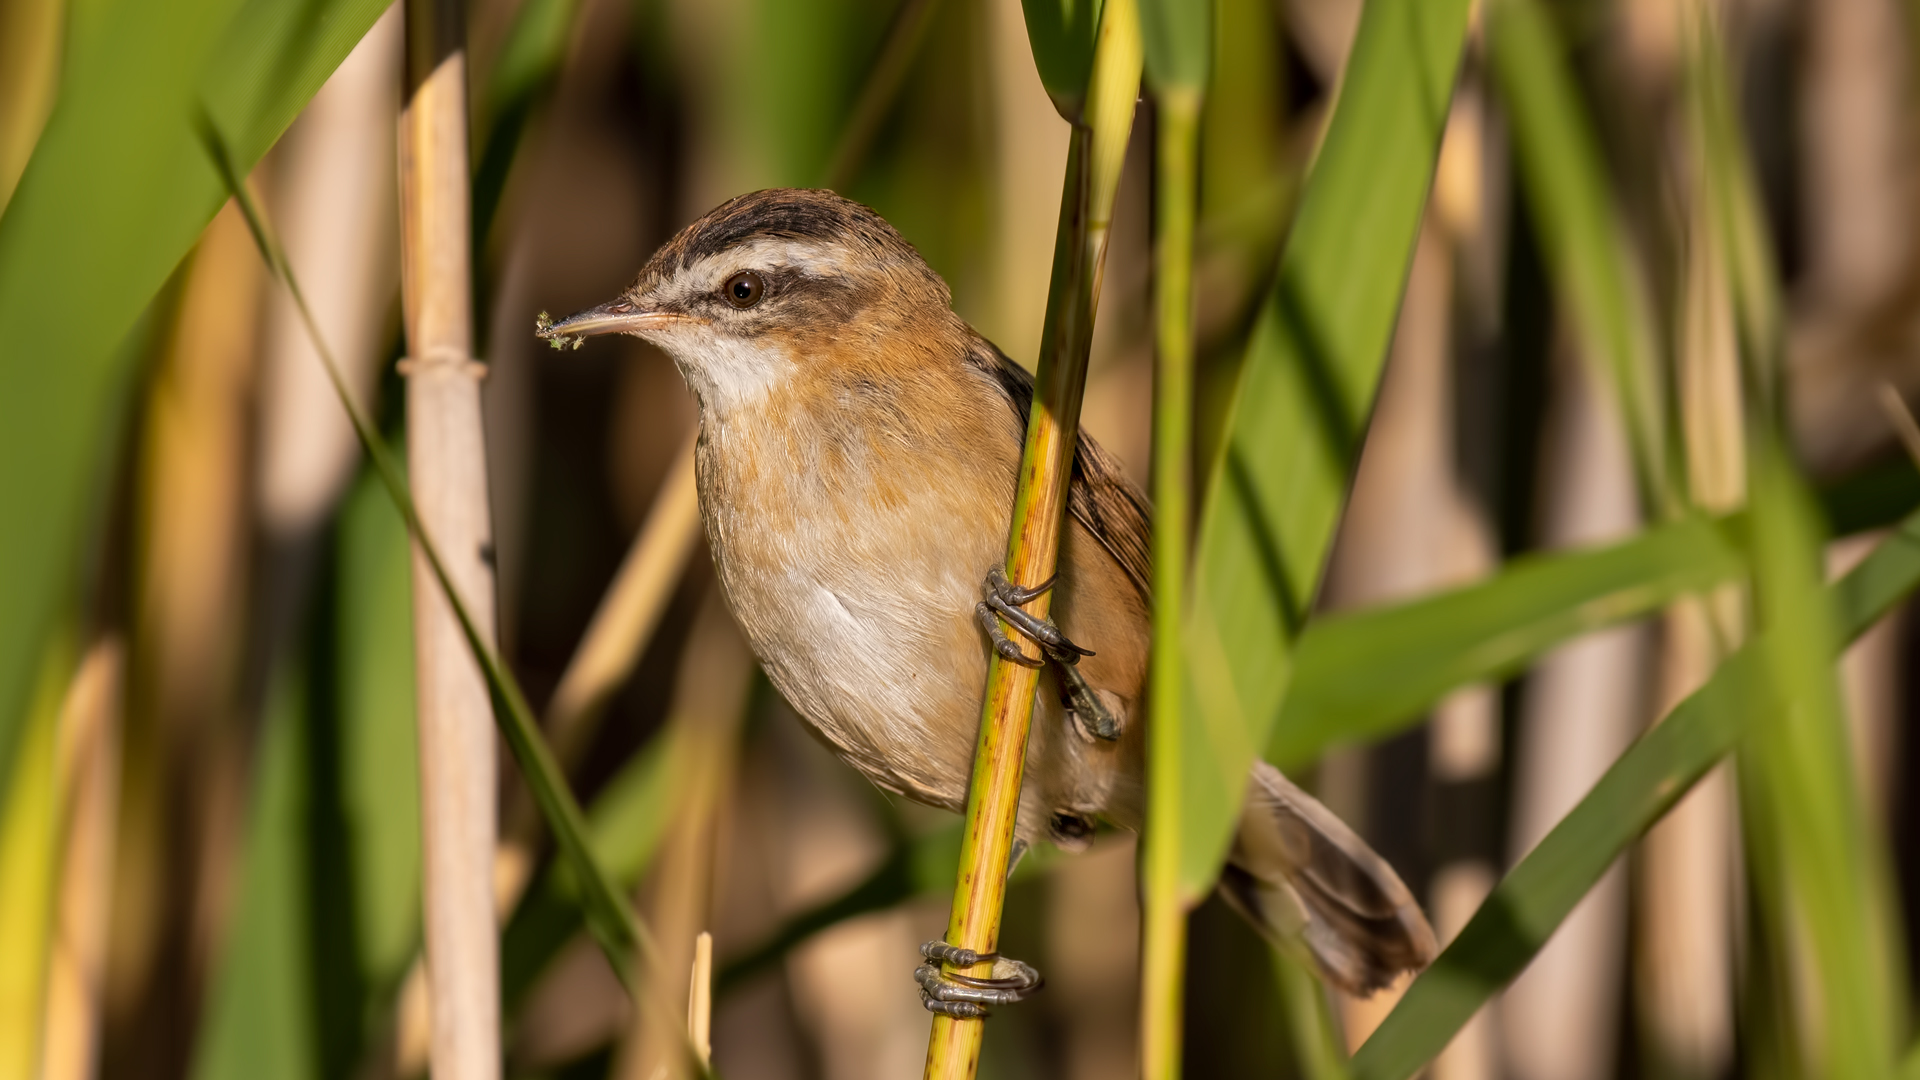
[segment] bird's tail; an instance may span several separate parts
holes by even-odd
[[[1256,762],[1229,862],[1219,884],[1223,897],[1274,943],[1297,953],[1303,949],[1326,980],[1349,993],[1365,996],[1389,984],[1401,971],[1423,969],[1436,955],[1436,939],[1418,904],[1392,868],[1333,813],[1268,764]]]

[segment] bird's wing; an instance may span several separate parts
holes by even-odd
[[[1115,560],[1144,599],[1150,599],[1151,510],[1146,497],[1126,475],[1120,463],[1082,429],[1079,433],[1068,499],[1069,511]],[[1024,432],[1034,395],[1033,377],[984,339],[977,338],[967,360],[985,373],[1004,395]]]

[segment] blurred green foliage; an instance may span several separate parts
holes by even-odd
[[[107,474],[118,446],[135,355],[121,348],[130,330],[224,200],[226,188],[207,157],[196,124],[204,113],[222,130],[242,171],[259,160],[386,6],[382,0],[313,0],[295,6],[270,0],[189,0],[161,5],[103,0],[91,15],[77,16],[57,104],[0,222],[0,320],[13,329],[0,353],[0,505],[7,506],[8,524],[0,533],[0,691],[0,777],[7,774],[35,656],[55,620],[76,604],[88,523],[100,521]]]
[[[420,847],[409,553],[406,527],[371,474],[363,476],[342,506],[316,611],[307,626],[303,653],[278,671],[265,723],[241,866],[234,926],[221,957],[193,1070],[198,1080],[251,1077],[334,1077],[350,1073],[372,1042],[392,1025],[389,1009],[420,939]]]
[[[1786,313],[1760,194],[1733,111],[1739,95],[1711,40],[1688,60],[1685,140],[1703,168],[1746,364],[1753,509],[1720,522],[1684,515],[1660,276],[1629,232],[1631,194],[1609,172],[1605,131],[1577,61],[1594,46],[1542,0],[1487,0],[1484,48],[1470,48],[1466,0],[1367,0],[1344,71],[1317,87],[1288,15],[1256,0],[1195,4],[1142,0],[1150,86],[1207,92],[1198,145],[1199,473],[1180,826],[1180,887],[1203,897],[1229,841],[1246,767],[1257,752],[1290,768],[1407,730],[1456,687],[1516,678],[1554,646],[1730,583],[1752,588],[1759,634],[1618,759],[1572,813],[1517,865],[1349,1065],[1361,1080],[1402,1080],[1420,1070],[1531,959],[1600,877],[1712,767],[1737,751],[1758,924],[1747,1026],[1816,1024],[1751,1052],[1779,1071],[1877,1077],[1894,1069],[1908,1002],[1885,838],[1859,807],[1832,656],[1920,586],[1920,517],[1907,516],[1858,568],[1823,590],[1817,556],[1825,537],[1899,520],[1920,492],[1909,462],[1860,469],[1826,486],[1821,521],[1778,430]],[[73,660],[60,633],[115,588],[126,543],[114,524],[149,321],[170,319],[164,286],[226,194],[193,126],[204,116],[247,173],[383,8],[369,0],[92,0],[72,6],[57,106],[0,224],[0,318],[12,331],[0,357],[0,635],[0,939],[7,992],[39,985],[57,840],[50,770],[54,710]],[[1651,529],[1605,548],[1518,557],[1480,583],[1375,609],[1329,614],[1317,607],[1324,566],[1367,428],[1462,68],[1495,90],[1525,225],[1576,351],[1622,403]],[[393,997],[418,948],[419,848],[406,529],[368,474],[337,511],[298,646],[277,662],[252,768],[231,920],[215,953],[190,1069],[198,1077],[354,1075],[391,1032]],[[664,5],[638,5],[642,79],[710,90],[697,109],[728,182],[750,187],[835,180],[888,215],[953,284],[963,312],[992,292],[995,143],[991,28],[978,7],[949,0],[756,0],[714,14],[716,72],[687,71]],[[485,258],[504,251],[509,182],[553,105],[588,4],[527,0],[513,10],[496,63],[475,79],[475,234]],[[887,855],[844,889],[785,918],[723,963],[722,990],[742,985],[827,928],[946,888],[960,846],[957,829],[890,829]],[[1289,1037],[1253,1029],[1188,1054],[1263,1063],[1289,1043],[1300,1075],[1332,1079],[1348,1068],[1306,974],[1237,956],[1224,985],[1187,986],[1193,1031],[1259,1010],[1285,1010]],[[582,837],[610,882],[629,891],[648,870],[676,798],[667,746],[634,734],[639,750],[594,778]],[[514,1009],[583,926],[581,884],[560,860],[544,865],[502,929],[505,996]],[[1081,118],[1102,5],[1091,0],[1023,0],[1030,54],[1055,110]],[[1233,950],[1215,904],[1194,917],[1196,964]],[[1025,1060],[1030,1031],[990,1053]],[[1047,856],[1023,862],[1020,880],[1045,881]],[[1817,1071],[1786,1056],[1822,1052]]]
[[[1365,6],[1340,96],[1309,177],[1271,290],[1263,301],[1225,426],[1224,447],[1209,468],[1195,549],[1195,596],[1188,641],[1194,689],[1187,766],[1183,884],[1197,895],[1208,889],[1226,852],[1250,765],[1284,700],[1296,640],[1304,627],[1364,433],[1432,177],[1466,32],[1467,4],[1375,0]]]

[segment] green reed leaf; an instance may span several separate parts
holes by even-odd
[[[1702,688],[1679,705],[1614,763],[1586,797],[1501,881],[1468,924],[1428,970],[1423,973],[1351,1062],[1355,1080],[1407,1080],[1443,1049],[1482,1005],[1523,970],[1554,931],[1624,850],[1674,806],[1698,780],[1733,749],[1756,712],[1773,707],[1767,668],[1772,647],[1762,637],[1726,659]],[[1856,568],[1828,590],[1840,639],[1850,641],[1865,632],[1878,617],[1920,586],[1920,514],[1914,514]]]
[[[1661,526],[1623,542],[1591,550],[1521,557],[1490,579],[1446,593],[1398,605],[1339,614],[1313,621],[1299,640],[1294,677],[1267,749],[1268,759],[1284,766],[1310,763],[1332,745],[1381,739],[1415,724],[1446,692],[1470,684],[1510,676],[1556,645],[1589,632],[1654,613],[1677,598],[1734,579],[1745,571],[1744,559],[1730,533],[1737,526],[1696,517]]]
[[[1210,887],[1227,848],[1255,750],[1265,745],[1292,671],[1294,649],[1311,607],[1384,363],[1444,128],[1467,26],[1466,0],[1370,0],[1363,11],[1340,93],[1269,294],[1261,310],[1229,416],[1225,446],[1211,469],[1195,547],[1194,600],[1187,636],[1191,671],[1184,816],[1188,822],[1181,880],[1193,896]]]
[[[0,539],[0,711],[0,777],[5,777],[41,644],[60,611],[77,601],[76,577],[88,519],[97,513],[136,354],[119,346],[226,197],[225,187],[204,153],[195,118],[209,112],[228,137],[237,169],[250,170],[387,6],[386,0],[171,0],[105,0],[72,37],[71,57],[53,113],[0,223],[0,319],[10,329],[0,351],[0,499],[10,514]]]

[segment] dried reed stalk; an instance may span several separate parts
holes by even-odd
[[[415,540],[415,555],[431,573],[469,653],[479,665],[490,696],[490,711],[534,794],[581,892],[581,910],[588,928],[625,987],[632,992],[637,966],[644,968],[657,954],[645,927],[622,899],[588,843],[585,818],[540,730],[518,682],[499,658],[488,631],[479,621],[429,530],[388,446],[357,406],[342,372],[328,349],[283,252],[250,192],[235,172],[230,155],[217,129],[208,121],[200,126],[207,152],[241,209],[263,257],[291,294],[314,341],[333,388],[375,470]],[[638,993],[636,1002],[643,1011],[672,1009],[653,993]],[[684,1058],[698,1075],[710,1074],[689,1043]],[[497,958],[489,970],[497,986]]]
[[[1730,1064],[1734,1047],[1735,936],[1727,930],[1735,918],[1735,803],[1728,770],[1723,767],[1702,780],[1644,839],[1639,879],[1637,1005],[1644,1039],[1657,1066],[1677,1077],[1717,1077]],[[1702,148],[1707,137],[1697,92],[1689,95],[1688,189],[1676,355],[1680,431],[1689,492],[1697,508],[1720,515],[1738,510],[1746,500],[1745,414],[1734,307],[1725,257],[1713,226],[1714,204]],[[1668,609],[1665,617],[1657,705],[1662,716],[1706,682],[1719,663],[1746,639],[1745,598],[1739,586],[1729,585],[1711,593],[1685,598]]]
[[[456,0],[407,0],[407,98],[400,122],[403,300],[409,356],[402,369],[407,379],[408,469],[420,520],[446,560],[444,568],[489,646],[495,641],[491,535],[479,382],[485,370],[472,357],[471,272],[465,58],[461,6]],[[426,954],[432,987],[431,1073],[443,1080],[493,1080],[500,1075],[498,940],[492,873],[496,828],[495,792],[497,769],[488,685],[429,561],[415,540],[413,582],[423,841]]]
[[[648,918],[659,951],[645,977],[654,1001],[669,1002],[679,997],[681,974],[698,961],[696,940],[711,926],[715,893],[716,853],[721,814],[736,770],[739,742],[755,667],[754,659],[715,588],[710,590],[694,622],[677,677],[667,734],[674,787],[671,824],[646,889]],[[680,1026],[692,1031],[694,1011],[680,1017],[665,1009],[639,1010],[614,1075],[640,1080],[685,1074],[685,1047],[677,1037]],[[705,1059],[698,1034],[692,1037],[696,1056]]]
[[[45,1011],[39,1071],[40,1080],[86,1080],[97,1075],[101,1026],[119,786],[120,733],[125,647],[116,634],[95,641],[80,663],[60,712],[57,754],[63,847],[55,909],[56,922],[46,972]]]
[[[689,991],[688,1016],[688,1036],[702,1064],[711,1065],[712,976],[713,969],[712,934],[703,930],[695,940]]]
[[[1110,222],[1143,62],[1137,10],[1131,0],[1110,0],[1103,13],[1083,123],[1074,126],[1067,167],[1043,345],[1012,517],[1006,571],[1011,581],[1027,585],[1049,580],[1054,574]],[[995,657],[990,660],[953,904],[945,941],[983,954],[996,951],[1038,671]],[[934,1017],[925,1072],[927,1080],[966,1080],[977,1073],[983,1021]],[[1043,594],[1025,607],[1037,616],[1046,617],[1051,595]],[[984,962],[961,973],[989,978],[992,965]]]
[[[386,322],[398,285],[394,143],[391,133],[398,109],[403,25],[397,6],[383,15],[318,92],[276,149],[269,203],[312,312],[363,411],[368,409],[390,330]],[[267,306],[256,401],[259,446],[255,472],[256,512],[261,527],[275,545],[300,549],[322,528],[360,463],[360,449],[349,420],[334,400],[327,373],[290,293],[274,289]],[[299,578],[297,569],[268,566],[267,574]],[[295,581],[274,581],[268,588],[300,589]]]
[[[673,462],[647,516],[563,674],[545,717],[545,729],[561,766],[571,766],[588,744],[609,700],[629,676],[648,645],[701,532],[692,462],[694,435],[690,434]],[[493,874],[496,910],[503,918],[518,905],[534,869],[543,820],[526,787],[510,789]],[[424,965],[417,959],[405,978],[396,1001],[395,1059],[400,1076],[424,1072],[428,1052],[430,1006]]]

